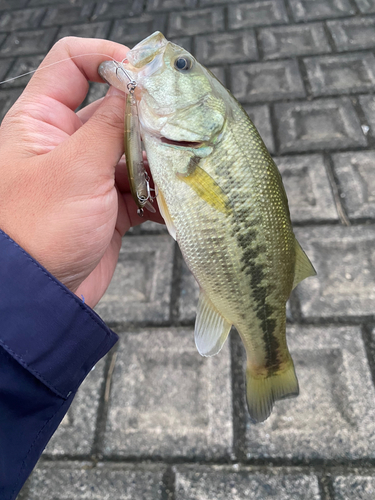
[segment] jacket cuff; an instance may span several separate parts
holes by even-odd
[[[108,328],[96,313],[69,290],[0,229],[0,345],[16,360],[56,394],[65,399],[75,391],[92,368],[109,350],[118,341],[118,336]]]

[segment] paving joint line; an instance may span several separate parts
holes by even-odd
[[[118,342],[107,355],[105,362],[104,374],[100,390],[99,402],[95,426],[94,437],[90,456],[97,461],[101,456],[105,435],[107,418],[110,402],[110,392],[113,372],[115,365],[118,349]]]
[[[350,226],[351,224],[341,196],[340,189],[338,181],[335,177],[333,162],[331,156],[326,154],[324,157],[325,160],[324,163],[332,192],[334,201],[336,206],[337,213],[342,224],[346,226]]]

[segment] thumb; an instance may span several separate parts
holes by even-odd
[[[125,93],[111,86],[106,96],[90,118],[69,139],[69,149],[73,154],[74,159],[84,171],[89,167],[92,175],[96,170],[97,173],[114,175],[114,168],[119,161],[124,151],[124,124],[125,102]]]

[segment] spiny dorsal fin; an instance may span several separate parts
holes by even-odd
[[[202,199],[218,211],[224,213],[229,213],[231,209],[230,208],[228,198],[221,188],[211,176],[196,163],[195,164],[191,172],[186,175],[182,173],[178,173],[176,174],[178,178],[190,186],[196,193]]]
[[[294,276],[293,289],[304,279],[308,277],[313,276],[317,274],[313,266],[297,240],[295,240],[296,259],[295,264],[295,272]]]
[[[218,353],[221,349],[227,338],[232,325],[219,313],[202,289],[201,288],[197,310],[197,316],[195,324],[195,342],[199,353],[203,356],[212,356]]]
[[[166,224],[166,226],[170,235],[176,240],[176,229],[173,221],[171,217],[167,206],[163,195],[159,188],[155,185],[155,189],[158,194],[156,199],[157,199],[159,210]]]

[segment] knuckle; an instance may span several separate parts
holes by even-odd
[[[74,42],[76,38],[77,37],[69,36],[65,36],[57,41],[53,46],[51,50],[52,51],[64,49],[68,49]]]

